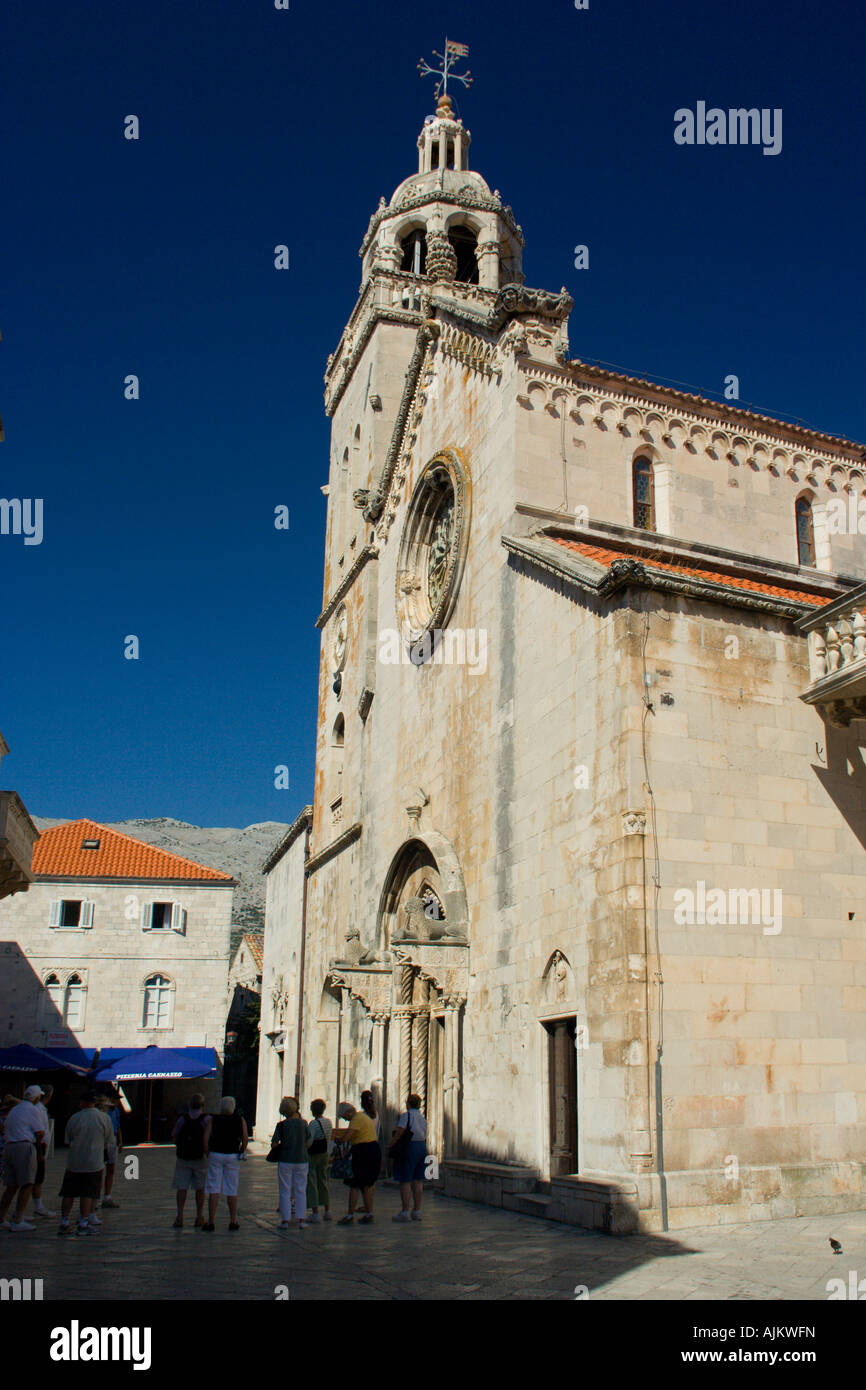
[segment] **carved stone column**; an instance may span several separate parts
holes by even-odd
[[[494,239],[486,239],[480,241],[476,252],[479,269],[479,283],[482,287],[493,289],[499,289],[500,267],[500,249],[498,241]]]
[[[372,1054],[373,1076],[371,1080],[371,1088],[377,1113],[382,1114],[386,1091],[385,1078],[387,1050],[387,1024],[391,1013],[387,1010],[380,1010],[372,1013],[373,1032],[372,1037]]]
[[[412,998],[414,978],[414,972],[411,966],[402,966],[399,989],[400,1004],[394,1009],[394,1015],[399,1018],[400,1036],[399,1094],[398,1105],[402,1107],[412,1086]]]
[[[452,993],[444,996],[445,1017],[444,1100],[444,1151],[446,1157],[458,1157],[460,1149],[460,1105],[462,1092],[460,1046],[460,1013],[466,1001],[466,994]]]
[[[430,1019],[429,1012],[429,982],[421,978],[419,982],[419,1007],[413,1019],[412,1060],[412,1088],[421,1098],[421,1108],[426,1114],[427,1100],[428,1048]]]
[[[454,282],[457,270],[457,257],[445,231],[435,229],[428,232],[427,269],[427,274],[431,280],[439,282]]]

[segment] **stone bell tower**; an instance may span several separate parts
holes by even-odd
[[[522,287],[523,235],[510,209],[469,164],[471,136],[454,112],[447,90],[438,99],[435,114],[427,116],[417,141],[417,170],[399,184],[389,202],[382,198],[361,245],[362,281],[358,298],[335,353],[329,358],[325,380],[325,408],[332,422],[325,599],[332,595],[363,549],[366,522],[377,522],[381,514],[382,483],[404,442],[407,410],[427,344],[424,328],[436,314],[454,307],[480,323],[488,317],[504,287]]]

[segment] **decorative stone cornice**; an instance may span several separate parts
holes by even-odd
[[[302,831],[312,824],[313,809],[311,805],[306,805],[262,864],[261,873],[266,876],[271,871],[290,848]]]
[[[694,576],[658,570],[634,557],[619,558],[606,567],[564,549],[545,537],[524,538],[503,536],[500,541],[510,554],[601,598],[610,597],[631,587],[643,587],[743,609],[771,614],[795,620],[811,610],[813,605],[732,587]]]
[[[429,345],[437,338],[441,326],[435,321],[426,319],[419,328],[413,353],[406,373],[403,391],[397,413],[387,454],[377,481],[363,502],[363,513],[365,520],[372,523],[378,520],[384,509],[391,483],[406,431],[409,415]]]
[[[331,859],[342,852],[361,837],[363,827],[361,823],[356,823],[323,849],[310,856],[304,867],[305,875],[310,876]]]
[[[359,257],[364,257],[381,223],[386,220],[435,203],[446,203],[467,209],[494,213],[505,222],[521,249],[526,246],[521,228],[514,217],[512,208],[491,195],[465,188],[451,191],[436,188],[430,191],[401,201],[395,206],[381,205],[371,218],[366,234],[359,250]]]
[[[367,544],[361,549],[352,565],[335,591],[327,602],[315,624],[316,628],[320,630],[324,628],[330,618],[353,586],[358,576],[370,560],[378,558],[379,552],[375,545]]]

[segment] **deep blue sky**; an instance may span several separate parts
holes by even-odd
[[[434,96],[415,66],[448,36],[470,44],[475,86],[456,100],[473,137],[472,162],[512,205],[525,233],[527,283],[572,292],[571,353],[715,391],[735,371],[744,401],[866,440],[862,377],[864,208],[862,6],[813,0],[639,3],[499,0],[431,7],[403,3],[294,0],[286,13],[267,0],[90,0],[84,5],[5,0],[0,28],[0,168],[3,192],[0,375],[0,496],[45,499],[45,536],[41,547],[0,535],[4,628],[0,653],[0,726],[13,750],[1,773],[34,814],[115,818],[168,815],[210,826],[292,818],[312,792],[318,640],[328,449],[321,376],[358,293],[360,241],[378,201],[416,168],[415,139]],[[674,110],[696,104],[783,108],[783,153],[769,158],[757,148],[683,148],[673,143]],[[290,245],[291,270],[273,270],[273,246]],[[291,790],[273,790],[273,767],[290,765]],[[141,400],[125,402],[122,379],[140,375]],[[123,660],[123,637],[140,636],[141,660]],[[590,245],[590,271],[573,269],[575,244]],[[274,531],[273,508],[290,506],[291,531]],[[123,139],[123,117],[140,116],[141,140]]]

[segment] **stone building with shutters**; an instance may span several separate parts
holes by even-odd
[[[234,880],[229,874],[197,864],[83,818],[42,832],[34,848],[30,891],[0,902],[0,949],[4,963],[0,978],[0,1033],[3,1047],[25,1042],[38,1047],[71,1047],[111,1049],[211,1047],[222,1053],[225,1028],[230,929]]]
[[[866,459],[862,445],[588,365],[568,352],[569,295],[525,286],[522,233],[511,210],[470,165],[470,137],[444,95],[418,138],[418,166],[375,211],[361,245],[362,289],[326,373],[326,409],[331,421],[314,806],[305,855],[297,854],[281,960],[295,972],[290,1013],[300,1038],[299,1097],[336,1101],[369,1086],[379,1095],[386,1130],[409,1089],[420,1092],[447,1191],[617,1232],[848,1209],[866,1203],[866,889],[863,724],[866,708],[866,552],[859,532],[840,525],[840,506],[865,491]]]

